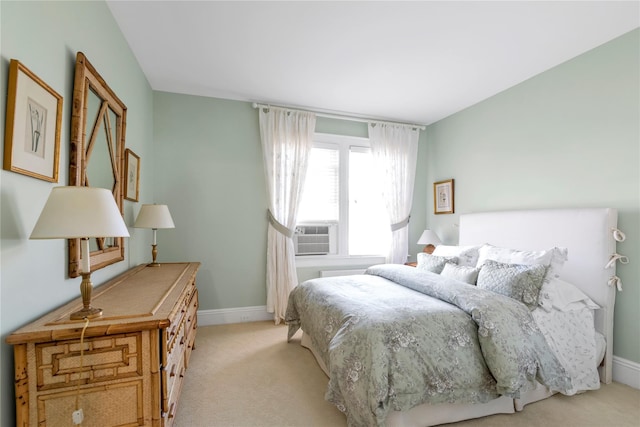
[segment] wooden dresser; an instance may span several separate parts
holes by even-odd
[[[173,424],[184,375],[196,339],[198,298],[195,280],[200,263],[166,263],[158,267],[138,266],[94,289],[92,306],[104,309],[102,317],[92,319],[86,328],[81,350],[81,336],[86,321],[70,321],[68,315],[82,307],[80,297],[8,336],[6,342],[14,346],[15,368],[16,426],[73,426],[72,414],[76,409],[76,401],[84,416],[83,426],[169,426]]]

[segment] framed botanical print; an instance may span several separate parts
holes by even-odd
[[[9,72],[5,132],[5,139],[3,169],[51,182],[58,182],[60,142],[63,97],[16,59],[11,59],[9,66]]]
[[[434,214],[449,214],[454,213],[454,179],[449,180],[434,182]]]
[[[139,184],[140,162],[140,158],[134,152],[129,149],[125,149],[125,176],[124,185],[125,183],[124,195],[125,199],[132,201],[138,202],[139,196]]]

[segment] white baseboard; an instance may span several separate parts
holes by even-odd
[[[201,310],[198,311],[198,326],[204,326],[238,323],[258,321],[273,320],[275,314],[267,312],[266,306],[253,306],[251,307],[244,307],[223,309]]]
[[[637,389],[640,389],[640,364],[613,355],[613,381],[625,384]]]
[[[273,314],[267,312],[266,306],[253,306],[251,307],[245,307],[224,309],[202,310],[198,310],[198,326],[204,326],[259,321],[273,320]],[[640,364],[615,356],[613,358],[613,380],[617,382],[625,384],[640,390]]]

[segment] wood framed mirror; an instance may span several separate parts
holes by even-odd
[[[78,52],[76,58],[71,125],[70,168],[69,186],[87,186],[107,188],[111,190],[121,213],[123,212],[123,170],[127,108],[106,83],[82,52]],[[124,238],[92,238],[90,244],[90,266],[93,271],[117,262],[124,260]],[[81,256],[80,239],[69,239],[69,262],[68,271],[69,277],[76,277],[80,275]]]

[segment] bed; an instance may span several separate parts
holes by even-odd
[[[617,226],[617,210],[607,208],[586,208],[491,212],[460,215],[459,244],[452,248],[477,248],[484,258],[477,286],[468,285],[457,277],[401,265],[373,266],[363,275],[314,279],[299,285],[291,294],[286,317],[290,339],[300,327],[303,331],[302,344],[311,350],[320,366],[330,378],[326,398],[346,414],[348,425],[429,426],[500,413],[513,413],[528,404],[560,392],[570,394],[599,387],[598,381],[611,382],[615,287],[608,284],[615,273],[615,263],[605,268],[616,250],[613,234]],[[549,324],[568,321],[561,316],[574,314],[550,308],[548,294],[555,292],[557,283],[568,283],[582,295],[578,317],[569,321],[586,334],[595,344],[584,364],[593,359],[593,366],[583,369],[591,377],[583,381],[566,361],[574,359],[557,339],[549,336]],[[517,269],[525,269],[527,277],[544,277],[532,303],[523,297],[506,296],[484,286],[494,272],[505,271],[510,274]],[[532,254],[542,254],[546,261],[544,270],[531,260]],[[510,251],[508,260],[488,256],[503,249]],[[442,261],[437,249],[428,261]],[[519,264],[517,256],[525,256],[526,268]],[[547,312],[560,317],[549,321]],[[463,264],[458,256],[453,263]]]

